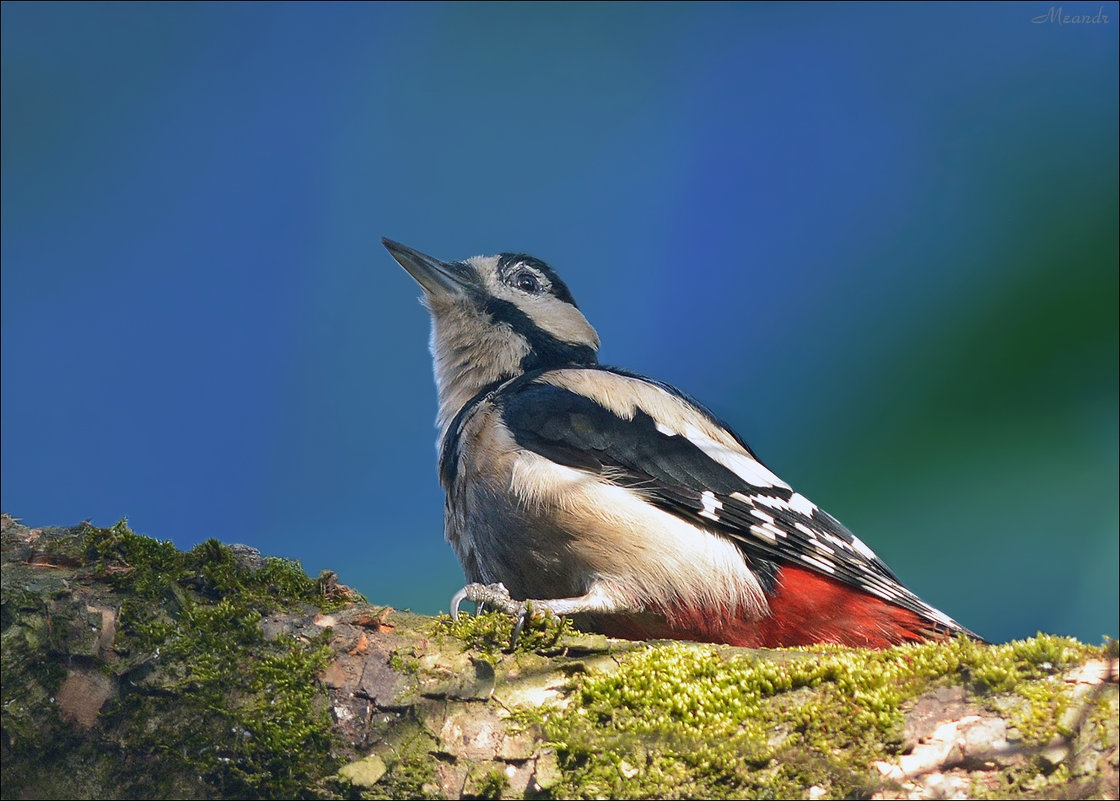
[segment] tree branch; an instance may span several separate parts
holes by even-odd
[[[507,650],[513,621],[498,615],[430,618],[367,604],[329,574],[311,580],[296,564],[211,540],[188,552],[130,532],[122,523],[110,528],[28,529],[5,514],[2,523],[3,566],[3,797],[433,797],[876,797],[1117,797],[1117,666],[1115,641],[1096,648],[1049,635],[992,647],[964,641],[876,651],[830,648],[759,651],[690,643],[638,643],[575,632],[565,623],[537,621],[526,628],[514,653]]]

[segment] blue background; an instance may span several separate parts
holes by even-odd
[[[1063,3],[1063,14],[1106,14],[1099,24],[1032,23],[1049,4],[927,5],[4,4],[2,8],[2,505],[30,525],[129,522],[136,530],[189,547],[211,536],[300,560],[311,573],[330,567],[373,601],[430,613],[445,608],[462,575],[443,537],[426,320],[415,285],[378,244],[383,234],[445,259],[524,249],[558,268],[603,339],[602,359],[682,386],[731,422],[776,472],[855,530],[919,595],[997,641],[1045,630],[1095,641],[1118,632],[1118,4]]]

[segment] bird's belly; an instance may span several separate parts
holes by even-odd
[[[506,493],[496,491],[482,481],[460,487],[458,502],[447,506],[446,534],[458,557],[468,579],[485,583],[502,582],[515,599],[534,599],[575,597],[587,592],[588,567],[575,557],[575,535],[559,526],[541,509],[528,509]]]

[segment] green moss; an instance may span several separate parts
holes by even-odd
[[[463,798],[486,799],[501,799],[503,792],[509,785],[508,778],[501,769],[494,767],[485,768],[480,766],[468,773],[463,790]]]
[[[1102,797],[1100,783],[1092,777],[1075,779],[1065,763],[1048,770],[1039,759],[1033,758],[1021,765],[1005,769],[996,783],[977,777],[967,797],[977,799],[1023,799],[1029,801],[1040,799],[1050,799],[1054,801],[1078,801],[1082,799]]]
[[[375,755],[381,759],[386,768],[385,774],[373,785],[357,788],[340,773],[337,784],[346,797],[358,796],[364,799],[430,799],[441,798],[432,752],[436,742],[418,722],[396,722],[381,740]]]
[[[50,700],[58,691],[66,675],[66,669],[53,652],[61,637],[61,632],[70,628],[64,615],[54,615],[48,601],[33,589],[10,586],[5,582],[3,600],[2,659],[0,663],[0,720],[2,724],[4,752],[4,785],[8,785],[10,764],[6,748],[10,747],[14,753],[35,753],[39,740],[39,735],[45,720],[52,721],[58,719]]]
[[[501,652],[508,652],[516,622],[513,616],[498,612],[489,612],[479,615],[460,613],[457,620],[452,620],[448,614],[437,617],[430,632],[433,636],[448,635],[461,640],[467,647],[479,651],[482,655],[494,658]],[[524,623],[514,650],[520,652],[548,653],[556,650],[564,637],[573,631],[570,618],[559,618],[550,615],[532,617]]]
[[[1070,704],[1072,689],[1059,680],[1052,678],[1034,682],[1026,682],[1015,688],[1015,692],[1022,700],[1009,715],[1010,721],[1021,735],[1024,743],[1029,746],[1045,745],[1057,737],[1066,737],[1073,733],[1060,723]]]
[[[970,642],[964,644],[971,647],[962,648],[961,663],[971,680],[986,689],[998,692],[1012,690],[1025,680],[1037,679],[1050,675],[1092,656],[1102,656],[1102,649],[1090,647],[1071,639],[1038,633],[1035,637],[999,645],[985,646]]]
[[[863,796],[874,789],[867,765],[894,755],[901,746],[904,704],[937,682],[967,681],[977,692],[1013,691],[1026,701],[1031,739],[1047,736],[1062,713],[1050,675],[1099,651],[1067,639],[1039,635],[1031,640],[986,647],[963,639],[948,643],[908,646],[880,652],[824,647],[797,649],[759,659],[711,646],[673,644],[650,648],[625,660],[617,671],[576,676],[574,703],[543,718],[546,732],[557,748],[565,774],[553,794],[562,797],[796,797],[815,784],[829,797]]]
[[[105,717],[106,727],[120,726],[126,753],[139,757],[159,755],[162,770],[170,774],[197,776],[211,794],[229,797],[302,797],[313,794],[318,778],[334,763],[327,707],[315,680],[330,653],[323,640],[308,645],[286,636],[268,643],[235,637],[215,654],[206,645],[195,649],[185,643],[198,633],[200,642],[209,638],[205,629],[186,628],[182,637],[168,640],[169,652],[160,656],[167,673],[148,686],[158,692],[137,692],[127,695]]]
[[[329,631],[299,638],[284,634],[266,640],[260,622],[272,612],[327,606],[318,584],[294,562],[239,552],[212,539],[185,553],[164,542],[133,534],[123,521],[106,530],[85,525],[48,543],[57,561],[82,559],[78,574],[108,582],[118,595],[117,635],[105,667],[119,676],[120,695],[102,712],[98,723],[115,743],[109,754],[95,746],[73,742],[73,728],[59,721],[55,707],[44,701],[37,713],[59,723],[13,745],[13,759],[62,765],[58,760],[104,761],[109,782],[104,795],[151,796],[304,797],[321,795],[321,779],[337,767],[325,692],[316,680],[329,658]],[[96,653],[74,636],[36,651],[57,664],[68,663],[72,654]],[[26,636],[27,625],[6,627],[5,634]],[[156,757],[161,770],[153,773],[143,766],[151,765]],[[53,622],[60,610],[52,608],[45,617]],[[5,756],[5,796],[10,776]],[[20,722],[5,715],[4,727]],[[83,617],[81,630],[91,629]]]
[[[415,675],[420,672],[420,667],[419,660],[413,656],[403,653],[402,650],[397,650],[390,655],[389,662],[390,667],[394,670],[404,674]]]
[[[100,529],[87,525],[82,527],[85,560],[96,564],[96,575],[140,599],[157,599],[169,593],[179,596],[182,591],[191,590],[202,598],[213,599],[234,595],[255,608],[293,609],[302,604],[310,604],[324,610],[340,609],[346,602],[326,598],[322,581],[307,576],[297,562],[280,558],[238,554],[230,547],[210,538],[188,552],[181,552],[169,541],[160,541],[133,533],[122,520],[111,528]]]
[[[1116,720],[1117,711],[1112,699],[1102,694],[1094,698],[1092,702],[1092,709],[1089,716],[1090,728],[1092,738],[1091,743],[1095,748],[1101,751],[1116,747],[1116,729],[1111,723]]]

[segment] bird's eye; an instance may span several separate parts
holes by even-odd
[[[530,270],[522,269],[514,273],[510,278],[509,282],[514,287],[529,294],[539,294],[542,290],[542,284],[540,278]]]

